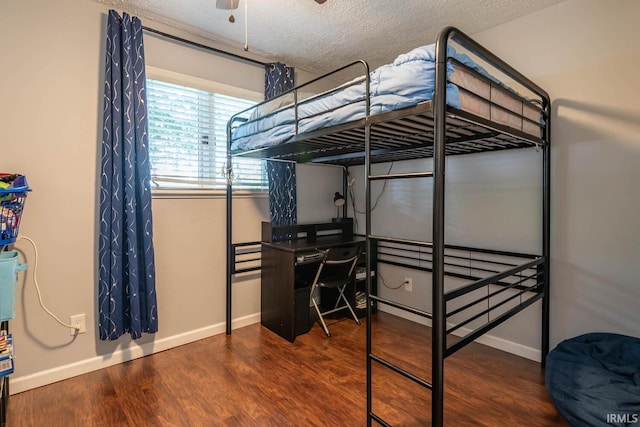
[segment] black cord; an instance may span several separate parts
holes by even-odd
[[[383,187],[379,195],[378,195],[374,204],[371,208],[371,211],[375,210],[381,197],[384,193],[385,192],[388,181],[389,180],[385,180],[383,186]],[[350,192],[352,203],[353,209],[355,213],[364,214],[366,214],[366,211],[360,211],[356,209],[355,204],[355,200],[354,196],[353,189],[351,186]],[[393,165],[394,167],[394,162],[392,162],[387,172],[387,176],[391,172]]]
[[[355,231],[357,234],[359,227],[359,225],[357,213],[355,207],[355,203],[353,197],[353,191],[354,190],[350,189],[350,196],[354,213]]]
[[[394,290],[400,289],[405,283],[406,282],[401,283],[399,286],[395,287],[391,287],[387,285],[384,279],[379,270],[377,272],[378,277],[381,279],[383,286],[387,288],[387,289]]]
[[[352,186],[349,186],[349,197],[351,201],[352,207],[354,214],[355,230],[356,234],[358,230],[358,219],[356,214],[357,212],[355,205],[355,196],[354,191]]]

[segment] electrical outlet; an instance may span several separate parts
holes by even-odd
[[[74,336],[77,334],[81,334],[86,332],[85,313],[81,314],[75,315],[70,316],[70,324],[74,326],[74,328],[70,328],[70,336]]]
[[[403,285],[404,283],[404,290],[410,292],[412,292],[412,278],[405,277],[404,280]]]

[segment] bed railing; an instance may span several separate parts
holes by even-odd
[[[366,117],[370,116],[370,70],[368,63],[363,60],[358,60],[324,74],[286,91],[274,98],[259,103],[237,113],[230,118],[227,127],[228,140],[231,141],[231,137],[234,127],[241,123],[254,123],[266,119],[289,109],[293,109],[293,119],[295,127],[295,135],[299,134],[299,123],[301,119],[306,119],[331,112],[336,109],[326,109],[300,118],[300,106],[317,100],[352,86],[365,82],[365,89],[362,97],[353,100],[350,104],[363,103]],[[333,78],[349,69],[358,67],[362,66],[362,74],[341,85],[336,87]],[[300,99],[300,93],[312,86],[325,81],[331,81],[332,88],[310,96]],[[262,109],[272,103],[278,103],[279,99],[284,105],[268,113],[253,119],[248,118],[252,112]],[[245,136],[250,136],[261,132],[247,133]],[[291,98],[291,102],[286,101]]]
[[[231,263],[232,267],[231,274],[237,274],[260,270],[261,268],[261,241],[254,241],[252,242],[236,243],[231,245],[232,249],[231,253],[232,257]]]
[[[549,119],[550,98],[547,92],[534,82],[525,76],[489,50],[459,30],[454,27],[445,27],[439,34],[436,44],[437,63],[445,63],[448,59],[447,51],[450,39],[452,40],[468,51],[473,54],[517,83],[533,93],[543,101],[542,109],[546,119]]]
[[[445,245],[444,266],[444,274],[448,277],[465,280],[465,284],[457,286],[444,293],[444,315],[446,327],[447,345],[445,349],[445,357],[454,353],[470,342],[489,331],[543,297],[545,293],[544,259],[538,255],[451,245]],[[418,241],[371,237],[377,246],[377,262],[379,267],[383,264],[427,272],[433,272],[433,257],[432,244]],[[425,318],[432,319],[434,314],[416,307],[399,306],[395,301],[374,296],[377,302],[400,308]]]

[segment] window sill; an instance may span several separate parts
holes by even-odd
[[[222,199],[226,198],[226,190],[200,189],[154,189],[152,192],[152,199]],[[268,191],[235,190],[233,193],[233,198],[268,198]]]

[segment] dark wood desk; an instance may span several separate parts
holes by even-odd
[[[263,225],[262,259],[261,274],[261,324],[289,341],[294,342],[296,336],[308,332],[311,326],[309,320],[310,286],[317,271],[319,260],[307,261],[297,259],[303,254],[333,247],[361,244],[366,240],[361,237],[354,237],[352,231],[328,236],[319,235],[312,231],[312,237],[308,240],[306,236],[301,237],[294,234],[296,238],[280,241],[264,241],[271,238]],[[313,224],[301,224],[301,228],[313,228]],[[328,223],[316,224],[324,230]],[[339,227],[347,228],[342,223]]]

